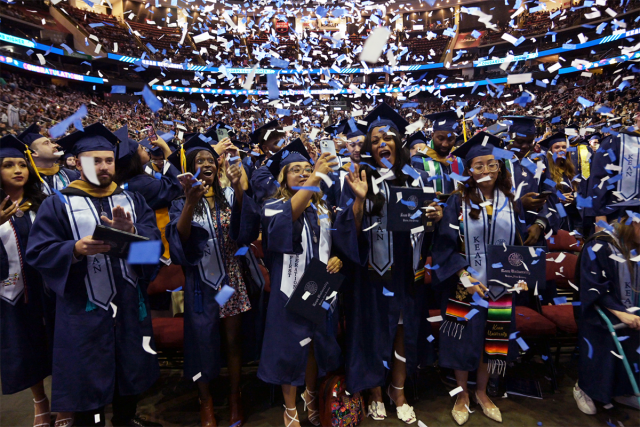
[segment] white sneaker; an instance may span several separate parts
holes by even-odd
[[[576,401],[578,408],[584,413],[588,415],[595,415],[597,411],[595,406],[591,398],[587,395],[582,390],[578,388],[577,382],[573,390],[573,396]]]
[[[614,401],[623,405],[631,407],[637,410],[640,410],[640,405],[637,397],[632,395],[627,395],[629,396],[622,396],[614,397]]]

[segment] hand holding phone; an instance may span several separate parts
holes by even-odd
[[[154,125],[148,124],[150,125],[145,126],[145,128],[147,132],[147,136],[149,140],[149,141],[154,142],[157,140],[157,135],[153,126]]]
[[[320,143],[321,153],[328,153],[333,156],[336,156],[333,158],[337,159],[336,148],[335,144],[333,140],[322,140]],[[332,167],[332,170],[337,171],[340,167],[338,162],[337,164],[337,160],[333,160],[336,162],[336,165]]]

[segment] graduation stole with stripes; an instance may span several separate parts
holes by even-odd
[[[512,307],[512,295],[507,293],[494,301],[489,298],[489,305],[486,325],[485,340],[485,353],[488,359],[488,371],[491,373],[505,374],[509,342],[509,333],[511,321]]]
[[[461,176],[464,171],[464,165],[461,159],[454,156],[450,156],[446,158],[440,157],[432,148],[428,148],[426,154],[429,158],[424,157],[422,158],[424,170],[429,173],[430,177],[434,177],[433,184],[434,191],[444,193],[444,178],[445,180],[443,169],[443,164],[450,164],[451,171]],[[454,184],[454,189],[458,185]],[[450,162],[446,160],[453,160]]]

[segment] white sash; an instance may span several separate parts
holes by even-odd
[[[283,264],[280,289],[288,297],[290,297],[304,274],[307,263],[310,262],[313,256],[313,246],[311,226],[308,222],[305,214],[303,214],[302,246],[303,250],[301,254],[283,254]],[[319,258],[323,263],[327,264],[329,259],[331,244],[331,221],[327,218],[319,219],[320,227],[319,250]],[[321,207],[319,207],[318,215],[324,214],[328,215],[328,211]]]
[[[169,169],[171,165],[170,162],[169,162],[165,160],[163,164],[162,176],[163,175],[165,175]],[[146,167],[145,165],[145,173],[155,177],[155,172],[156,172],[151,166],[147,165]]]
[[[462,203],[465,248],[467,260],[472,268],[478,272],[477,279],[487,287],[487,245],[513,245],[516,233],[515,217],[512,205],[506,196],[496,188],[494,192],[493,205],[493,213],[490,226],[488,226],[488,216],[485,209],[481,209],[480,215],[477,220],[473,220],[469,215],[471,209],[463,198]],[[484,198],[479,190],[478,191],[484,201]]]
[[[110,303],[117,293],[113,271],[114,263],[120,268],[121,276],[135,288],[137,284],[137,277],[130,265],[124,259],[113,259],[103,254],[87,255],[87,273],[85,281],[89,300],[97,306],[107,311]],[[65,205],[75,240],[92,235],[97,224],[101,224],[100,217],[90,197],[72,195],[64,196],[67,202]],[[133,201],[126,192],[106,197],[111,210],[119,204],[126,212],[131,214],[133,223],[136,223],[136,215]]]
[[[0,238],[7,254],[9,267],[8,276],[0,286],[0,298],[13,306],[15,305],[19,298],[24,292],[25,285],[24,282],[24,273],[22,269],[22,258],[16,231],[11,219],[0,226]],[[32,223],[35,218],[35,212],[28,210]]]
[[[635,288],[631,282],[631,273],[629,267],[629,263],[625,262],[617,262],[618,283],[620,294],[620,301],[625,307],[629,308],[637,306],[637,301],[634,301],[634,293],[633,288],[637,289],[637,285]],[[631,262],[631,268],[635,269],[635,279],[636,285],[640,280],[640,272],[639,263]],[[626,257],[618,250],[614,244],[609,243],[611,253],[623,259]]]
[[[638,137],[626,134],[620,134],[621,136],[619,157],[621,169],[620,173],[622,177],[617,184],[617,189],[624,200],[629,200],[636,196],[640,191],[640,138]]]
[[[209,238],[204,249],[204,255],[198,265],[199,272],[201,281],[216,290],[220,289],[222,282],[226,276],[226,272],[223,259],[218,240],[213,218],[211,214],[211,210],[205,199],[200,202],[205,204],[204,216],[194,216],[193,220],[203,227],[209,233]],[[223,192],[229,206],[233,206],[234,198],[234,190],[230,187],[225,187]]]
[[[70,183],[70,179],[61,168],[58,173],[52,175],[53,186],[56,190],[60,191],[64,189]],[[54,193],[45,179],[44,178],[41,184],[42,190],[46,195],[50,195]],[[62,174],[62,176],[59,175]]]

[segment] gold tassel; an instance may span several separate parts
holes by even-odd
[[[31,154],[31,152],[28,147],[24,146],[26,147],[26,153],[33,168],[37,176],[40,180],[40,181],[44,183],[44,181],[40,175]]]
[[[184,148],[184,144],[181,144],[180,149],[180,161],[181,165],[182,173],[186,173],[187,168],[186,161],[186,157]]]
[[[464,142],[467,142],[467,137],[466,126],[466,122],[463,118],[463,130],[464,138]]]

